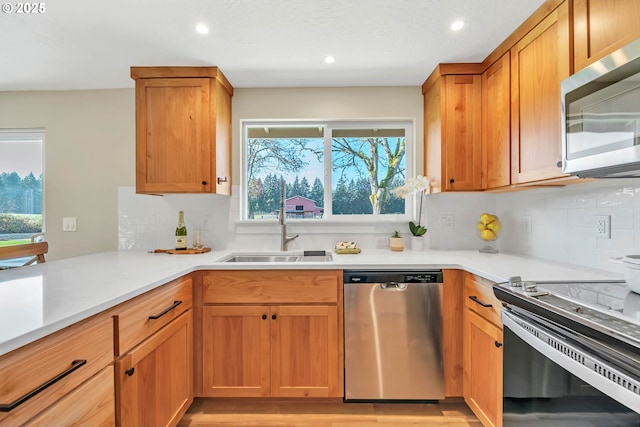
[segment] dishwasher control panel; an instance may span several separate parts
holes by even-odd
[[[343,273],[344,283],[347,284],[351,283],[355,284],[360,283],[387,283],[391,282],[400,283],[442,283],[443,279],[443,275],[441,270],[416,271],[396,270],[345,270]]]

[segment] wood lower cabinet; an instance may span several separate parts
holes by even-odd
[[[594,62],[640,37],[640,2],[636,0],[573,0],[574,64],[575,70],[578,71],[588,66]]]
[[[136,192],[141,193],[213,193],[230,195],[231,187],[231,98],[234,90],[217,67],[131,67],[131,76],[136,82]]]
[[[568,1],[565,1],[516,44],[511,50],[511,182],[515,184],[565,177],[557,163],[562,160],[560,82],[570,75],[571,67]]]
[[[81,427],[109,427],[115,425],[115,406],[114,375],[113,366],[108,366],[89,380],[24,425],[26,427],[74,426]]]
[[[435,178],[441,191],[455,191],[480,190],[482,186],[481,179],[481,114],[479,106],[481,105],[481,75],[440,75],[438,68],[423,87],[425,123],[425,154],[424,165],[425,175]]]
[[[268,270],[264,271],[224,271],[205,273],[202,279],[203,306],[200,333],[202,338],[201,355],[196,372],[201,371],[201,396],[224,397],[343,397],[342,274],[338,270],[284,271]]]
[[[493,283],[489,281],[465,272],[463,297],[465,306],[463,320],[464,374],[464,400],[485,427],[502,427],[502,375],[503,370],[502,355],[503,338],[500,317],[501,304],[493,294],[492,289]]]
[[[193,401],[193,376],[192,361],[193,357],[192,326],[192,311],[188,310],[132,350],[116,362],[116,380],[118,417],[118,427],[152,427],[175,426]]]

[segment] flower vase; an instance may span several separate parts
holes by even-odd
[[[424,251],[424,244],[425,238],[422,236],[411,236],[411,249],[414,251]]]

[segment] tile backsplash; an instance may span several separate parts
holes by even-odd
[[[557,188],[536,189],[505,193],[461,193],[431,194],[425,200],[425,219],[431,249],[448,250],[478,249],[484,245],[477,235],[476,222],[482,211],[497,214],[502,221],[502,229],[495,246],[501,251],[531,256],[615,272],[622,273],[621,265],[613,263],[608,258],[640,253],[640,178],[594,181]],[[119,211],[119,248],[142,250],[173,247],[178,210],[184,210],[187,229],[207,227],[204,231],[205,245],[218,249],[279,250],[279,229],[277,224],[243,224],[236,221],[239,216],[239,204],[237,186],[232,197],[209,195],[172,195],[158,196],[136,195],[134,187],[120,187],[118,193]],[[288,232],[301,235],[289,245],[291,250],[330,248],[338,241],[355,240],[362,248],[387,247],[381,243],[399,224],[387,223],[310,225],[290,223]],[[596,238],[596,215],[608,215],[611,219],[611,239]]]

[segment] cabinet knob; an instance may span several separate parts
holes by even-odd
[[[276,314],[273,314],[272,317],[273,320],[277,319],[277,318]]]
[[[497,341],[495,341],[495,344],[496,348],[500,348],[503,344]]]
[[[125,373],[128,376],[132,376],[134,374],[135,370],[136,369],[132,367],[132,368],[126,370]]]
[[[264,320],[267,319],[267,315],[265,314],[264,314],[260,317]]]
[[[455,181],[452,177],[449,181],[450,184],[454,184]]]
[[[217,181],[218,184],[225,183],[227,182],[227,177],[222,177],[224,178],[219,177],[218,176]]]
[[[556,165],[558,168],[562,168],[562,161],[558,161]]]
[[[207,181],[205,180],[204,180],[200,183],[204,186],[207,185]]]

